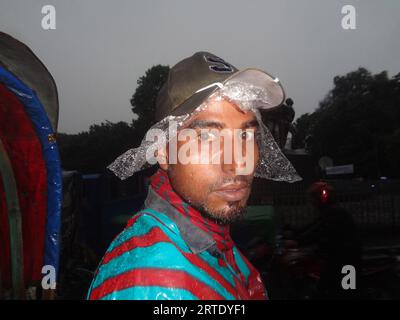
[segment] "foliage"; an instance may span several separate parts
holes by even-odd
[[[154,117],[155,113],[156,99],[159,91],[164,83],[167,79],[169,71],[169,66],[156,65],[146,71],[145,75],[139,78],[137,82],[138,86],[131,100],[132,110],[138,117],[136,120],[133,120],[132,125],[138,130],[138,134],[142,139],[149,127],[155,123]]]
[[[103,172],[108,164],[109,164],[117,157],[128,149],[139,145],[146,132],[154,121],[154,116],[156,97],[168,74],[169,68],[168,66],[157,65],[147,70],[144,76],[140,77],[137,83],[138,86],[131,100],[132,110],[137,116],[137,120],[133,120],[131,124],[124,122],[113,123],[107,120],[105,123],[91,125],[89,130],[76,134],[67,134],[59,133],[57,137],[62,165],[63,170],[77,170],[83,173],[94,173]]]
[[[374,75],[364,68],[360,68],[343,76],[335,76],[334,81],[334,87],[320,103],[319,107],[313,113],[300,116],[295,123],[296,133],[293,140],[296,147],[306,147],[315,159],[326,155],[333,159],[335,165],[348,164],[354,163],[356,170],[356,174],[366,177],[378,177],[383,175],[391,177],[399,177],[399,169],[400,157],[399,153],[400,107],[400,74],[390,79],[385,71]]]

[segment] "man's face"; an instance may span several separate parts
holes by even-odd
[[[251,111],[244,112],[234,104],[226,100],[209,100],[206,108],[197,114],[191,117],[180,131],[189,129],[196,132],[196,136],[183,141],[177,141],[177,147],[178,153],[186,143],[197,148],[191,148],[189,152],[185,154],[189,161],[182,163],[178,155],[177,163],[161,165],[161,168],[167,171],[173,189],[187,202],[204,215],[221,224],[229,224],[242,216],[251,190],[251,185],[259,155],[256,138],[258,123],[254,115]],[[201,152],[201,144],[211,144],[216,139],[215,132],[224,133],[223,138],[219,137],[216,149],[209,147],[208,160],[214,159],[205,163],[201,161],[205,154]],[[237,151],[242,156],[240,161]]]

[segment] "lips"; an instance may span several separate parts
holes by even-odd
[[[247,184],[243,183],[239,183],[237,184],[228,184],[217,190],[214,192],[217,194],[225,200],[228,201],[239,201],[246,197],[248,193],[249,187]]]

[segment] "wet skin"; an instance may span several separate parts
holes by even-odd
[[[219,151],[210,157],[220,157],[219,163],[196,164],[190,163],[195,161],[183,164],[178,160],[176,164],[168,164],[168,148],[158,151],[160,167],[167,172],[173,189],[186,201],[203,214],[223,225],[229,224],[242,216],[251,190],[251,185],[259,155],[258,147],[256,141],[253,148],[246,148],[246,140],[255,138],[255,133],[258,127],[257,121],[252,111],[243,111],[233,103],[226,100],[211,100],[205,109],[190,118],[181,130],[188,128],[196,130],[197,138],[190,143],[210,143],[214,138],[213,134],[202,133],[200,129],[215,129],[230,132],[232,139],[234,135],[234,129],[242,129],[243,133],[236,137],[242,145],[242,154],[246,160],[251,159],[252,163],[236,161],[234,148],[230,148],[232,162],[224,163],[224,151],[224,140],[219,141]],[[201,154],[200,147],[186,155],[193,160],[199,160],[205,153]],[[238,174],[240,166],[250,166],[251,170],[245,174]],[[176,142],[178,150],[190,140]],[[253,156],[249,158],[246,157],[248,152],[252,152]]]

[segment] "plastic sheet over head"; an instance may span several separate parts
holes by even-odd
[[[126,179],[136,172],[158,163],[153,153],[149,152],[165,147],[172,137],[176,137],[179,131],[188,121],[191,117],[207,108],[207,103],[211,100],[225,99],[233,103],[244,111],[253,111],[259,125],[258,132],[256,136],[259,152],[259,159],[255,171],[255,176],[258,177],[276,181],[295,182],[302,179],[298,174],[290,162],[282,152],[276,142],[266,125],[262,121],[261,115],[259,109],[266,105],[270,105],[270,98],[266,89],[242,82],[229,81],[214,93],[204,102],[191,113],[178,116],[169,116],[160,121],[152,126],[148,131],[140,146],[127,151],[114,160],[107,168],[122,180]],[[161,138],[155,140],[151,137],[153,132],[164,133],[156,136]],[[172,121],[175,125],[171,125]]]

